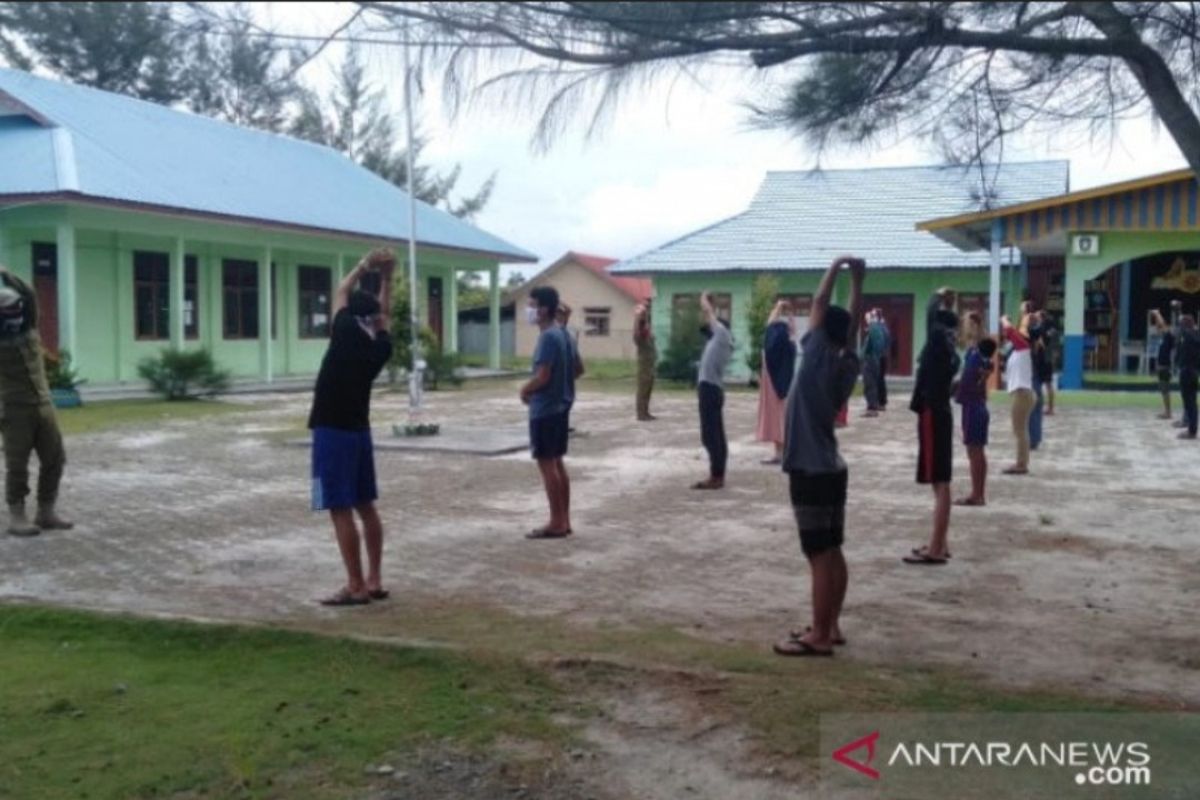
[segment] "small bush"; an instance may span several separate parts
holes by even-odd
[[[779,282],[774,276],[765,274],[757,277],[753,285],[747,315],[747,320],[749,335],[749,346],[747,350],[746,362],[750,370],[751,384],[756,384],[761,371],[762,357],[762,347],[768,320],[779,293]]]
[[[74,368],[70,352],[63,348],[56,356],[46,352],[43,357],[48,384],[52,390],[74,390],[80,385],[86,382],[79,377],[78,371]]]
[[[458,386],[464,381],[458,371],[460,364],[460,358],[457,354],[444,352],[435,337],[431,343],[422,347],[426,363],[424,378],[425,388],[436,391],[440,385]]]
[[[700,314],[698,304],[689,304],[676,309],[673,315],[669,342],[660,359],[657,370],[658,376],[666,380],[684,382],[694,384],[697,379],[697,365],[703,349],[703,338],[699,330],[700,324]]]
[[[229,372],[217,367],[210,353],[206,350],[184,350],[164,349],[157,358],[145,358],[138,366],[138,374],[149,383],[150,390],[170,401],[217,395],[229,389]]]

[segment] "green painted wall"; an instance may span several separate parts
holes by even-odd
[[[1086,282],[1099,276],[1111,268],[1127,261],[1162,252],[1200,250],[1200,232],[1105,232],[1100,234],[1100,255],[1093,257],[1066,256],[1065,334],[1084,335],[1084,286]]]
[[[707,289],[714,294],[729,293],[732,300],[732,330],[735,341],[735,354],[729,370],[729,377],[734,380],[744,380],[750,377],[746,359],[750,347],[747,314],[752,286],[757,273],[717,273],[707,274],[684,273],[652,275],[655,289],[654,329],[661,353],[670,337],[672,297],[677,294],[694,294]],[[923,316],[926,304],[935,290],[943,286],[949,286],[961,292],[979,293],[988,291],[988,270],[868,270],[864,290],[866,294],[913,295],[913,360],[925,343],[925,335]],[[814,293],[822,276],[821,272],[773,272],[779,282],[781,294]],[[844,304],[849,300],[849,277],[843,275],[839,280],[834,299],[835,303]]]
[[[299,266],[328,267],[333,287],[340,280],[339,263],[348,271],[364,251],[383,243],[298,233],[101,208],[56,205],[24,207],[0,212],[0,258],[20,276],[32,282],[32,242],[55,243],[60,222],[74,226],[77,264],[75,361],[82,376],[94,385],[138,380],[137,363],[169,346],[169,340],[137,341],[135,334],[133,257],[136,250],[170,254],[182,238],[185,252],[198,258],[199,338],[184,341],[185,348],[208,348],[218,363],[238,377],[262,377],[265,365],[260,340],[227,340],[223,333],[222,261],[233,257],[263,264],[268,255],[276,265],[276,333],[270,348],[272,374],[277,377],[315,374],[326,348],[327,339],[300,338]],[[428,320],[428,278],[434,275],[443,279],[443,328],[446,345],[453,346],[455,270],[489,271],[496,268],[496,261],[433,248],[422,248],[417,252],[420,319]],[[403,260],[406,249],[390,242]],[[59,295],[65,292],[60,269]],[[398,268],[407,270],[406,259]]]

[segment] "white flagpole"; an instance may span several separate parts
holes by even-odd
[[[414,192],[414,132],[412,102],[412,81],[409,50],[409,24],[406,18],[403,29],[404,42],[403,53],[405,78],[404,97],[407,136],[406,157],[409,222],[408,254],[409,274],[411,345],[412,360],[409,384],[410,416],[416,416],[420,413],[423,385],[423,371],[424,363],[420,353],[418,291],[416,256],[416,200]]]

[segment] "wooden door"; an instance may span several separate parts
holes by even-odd
[[[444,344],[443,333],[443,280],[439,277],[429,277],[428,282],[428,323],[430,328],[434,333],[439,343]]]
[[[888,360],[888,375],[911,375],[913,371],[913,295],[876,295],[866,294],[863,298],[863,312],[878,307],[882,312],[887,325],[891,340]]]
[[[56,244],[51,243],[33,242],[32,247],[33,285],[38,307],[38,329],[46,352],[57,354],[59,347],[58,303],[57,280],[57,251]]]

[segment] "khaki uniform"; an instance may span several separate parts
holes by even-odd
[[[639,324],[634,334],[634,340],[637,351],[637,380],[636,411],[638,419],[644,419],[650,416],[649,406],[654,383],[658,354],[654,337],[648,325]]]
[[[29,463],[31,454],[37,452],[40,465],[37,498],[39,506],[54,506],[65,464],[65,454],[44,367],[42,345],[36,329],[37,319],[35,295],[29,287],[14,276],[8,275],[3,280],[22,295],[28,318],[26,331],[12,337],[0,337],[0,435],[3,439],[6,467],[6,499],[9,506],[21,504],[29,493]]]

